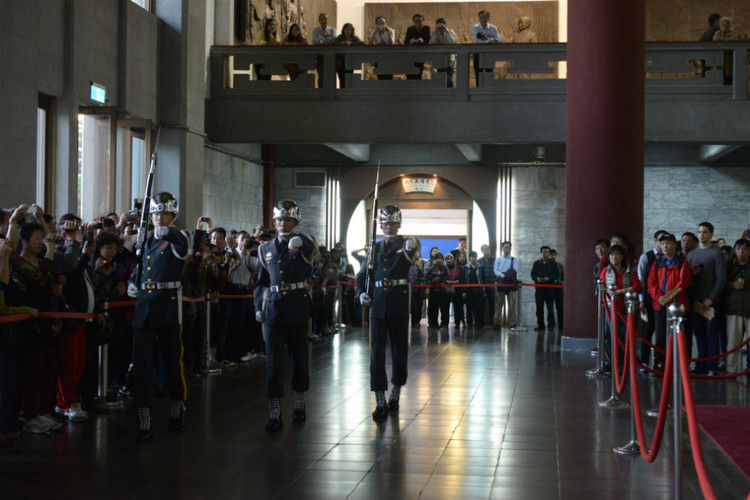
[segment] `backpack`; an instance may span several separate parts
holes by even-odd
[[[517,272],[512,266],[514,261],[515,257],[511,257],[511,267],[504,273],[503,284],[512,285],[517,285],[519,284]],[[505,291],[512,291],[517,290],[517,286],[513,288],[507,287],[506,286]]]

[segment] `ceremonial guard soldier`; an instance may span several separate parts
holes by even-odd
[[[372,415],[376,421],[386,417],[389,410],[397,411],[399,407],[400,388],[407,381],[407,363],[409,315],[408,274],[411,265],[419,255],[419,241],[412,237],[405,239],[397,234],[401,224],[401,212],[396,205],[387,205],[378,213],[378,221],[385,238],[374,246],[367,261],[372,263],[371,270],[366,264],[361,268],[356,277],[356,289],[362,305],[371,305],[370,314],[370,342],[371,346],[370,369],[370,383],[376,397],[376,408]],[[392,372],[391,382],[393,386],[387,406],[384,395],[388,385],[385,363],[385,348],[389,338],[391,346]]]
[[[313,255],[317,246],[311,237],[293,232],[301,219],[299,206],[292,200],[282,200],[274,207],[273,214],[274,222],[278,235],[274,240],[264,242],[259,248],[260,268],[258,278],[255,285],[254,300],[257,321],[262,323],[267,356],[266,394],[269,403],[270,417],[265,429],[270,432],[281,431],[283,424],[279,400],[284,394],[283,360],[287,351],[291,362],[291,386],[294,393],[294,403],[293,420],[300,421],[306,420],[305,395],[310,383],[307,336],[312,309],[312,303],[306,280],[311,276]]]
[[[155,351],[158,342],[167,376],[168,394],[171,401],[170,417],[168,423],[169,431],[177,431],[183,427],[185,413],[186,385],[182,361],[183,346],[181,337],[182,319],[182,291],[181,281],[185,259],[191,254],[192,248],[190,234],[181,231],[171,225],[178,214],[177,200],[170,192],[160,192],[151,197],[150,214],[154,227],[153,234],[146,239],[142,249],[140,280],[130,281],[128,295],[137,298],[132,324],[134,331],[134,371],[133,394],[140,420],[140,429],[136,436],[136,442],[152,441],[154,434],[151,427],[150,408],[154,394],[153,371]],[[195,236],[196,243],[203,238],[203,231],[197,230]]]

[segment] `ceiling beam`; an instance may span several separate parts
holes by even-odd
[[[725,156],[743,147],[742,145],[700,145],[700,161],[706,163],[716,162]]]
[[[370,144],[344,143],[324,143],[324,145],[345,156],[356,162],[368,162],[370,155]]]
[[[482,157],[482,144],[456,144],[456,146],[459,150],[465,157],[468,161],[472,162],[476,162],[481,161]]]

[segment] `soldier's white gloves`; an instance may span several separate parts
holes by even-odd
[[[263,319],[263,315],[262,311],[256,311],[255,316],[256,320],[258,323],[262,323]]]
[[[167,226],[158,226],[154,228],[154,234],[155,238],[159,239],[163,238],[169,234],[169,227]]]
[[[137,298],[139,292],[138,288],[135,283],[129,283],[128,286],[127,291],[127,295],[131,298]]]
[[[404,248],[406,252],[411,253],[417,250],[419,244],[417,239],[412,237],[410,237],[405,240]]]
[[[301,248],[303,244],[303,239],[299,236],[294,236],[289,240],[288,247],[291,251],[291,249]]]
[[[359,298],[361,305],[365,306],[369,306],[371,304],[372,300],[370,296],[366,293],[361,293],[359,297]]]

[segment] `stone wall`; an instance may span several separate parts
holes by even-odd
[[[709,220],[715,227],[714,239],[724,237],[730,246],[739,238],[742,232],[750,226],[750,199],[747,194],[750,187],[750,167],[710,167],[701,165],[685,166],[655,166],[645,168],[643,248],[651,248],[653,232],[663,228],[678,236],[687,231],[696,232],[698,223]]]
[[[315,237],[320,244],[325,244],[326,238],[326,212],[327,208],[326,197],[327,188],[323,187],[308,188],[310,187],[299,188],[295,187],[295,172],[304,170],[321,171],[321,168],[312,168],[308,169],[297,167],[292,168],[276,168],[274,175],[275,182],[274,201],[285,199],[294,199],[301,209],[302,221],[298,230],[305,234]]]
[[[519,279],[527,283],[531,283],[530,274],[533,263],[540,258],[539,248],[543,245],[547,245],[558,250],[560,262],[565,263],[565,230],[564,226],[565,192],[565,167],[525,166],[512,168],[511,210],[512,216],[511,242],[513,246],[511,254],[519,259]],[[522,291],[522,320],[524,325],[532,328],[536,326],[534,288],[524,287]]]
[[[261,166],[242,158],[207,147],[205,151],[205,168],[203,176],[203,200],[204,214],[212,218],[215,227],[221,226],[228,230],[234,229],[251,231],[255,225],[262,221],[262,208],[263,174]],[[189,221],[190,227],[194,225],[196,221]]]

